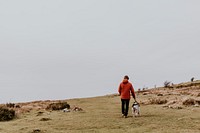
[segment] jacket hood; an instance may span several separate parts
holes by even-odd
[[[127,84],[128,82],[127,78],[126,80],[125,78],[123,81],[123,84]]]

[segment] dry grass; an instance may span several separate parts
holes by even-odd
[[[121,118],[121,104],[120,97],[116,95],[112,95],[92,98],[75,99],[67,100],[63,100],[66,102],[72,107],[79,107],[83,109],[83,111],[73,111],[69,112],[45,110],[50,103],[54,103],[57,101],[37,101],[28,103],[24,103],[18,104],[21,108],[15,110],[20,112],[17,119],[11,121],[5,122],[0,122],[0,133],[69,133],[120,133],[125,132],[130,133],[134,132],[135,133],[200,133],[200,126],[199,128],[200,121],[200,107],[193,105],[193,101],[186,100],[189,99],[194,99],[196,104],[200,104],[199,96],[195,95],[200,93],[199,86],[190,86],[189,89],[184,87],[182,88],[178,87],[173,89],[163,88],[155,89],[143,92],[143,91],[137,94],[137,99],[141,104],[141,116],[136,118],[131,116],[131,108],[129,111],[129,118]],[[151,98],[154,104],[150,103]],[[187,104],[183,105],[184,100]],[[130,104],[134,102],[131,100]]]
[[[130,113],[131,109],[129,112],[129,117],[125,119],[126,118],[121,118],[120,105],[120,98],[117,96],[106,96],[102,97],[80,99],[76,99],[68,100],[68,103],[73,106],[74,105],[81,107],[84,111],[77,112],[73,112],[51,111],[42,111],[32,110],[31,112],[23,114],[19,118],[12,121],[0,123],[0,133],[11,133],[15,132],[20,133],[31,133],[35,132],[46,133],[92,133],[96,132],[99,133],[118,133],[125,132],[132,133],[130,132],[139,133],[149,132],[156,133],[164,133],[173,132],[180,133],[185,132],[198,133],[200,130],[199,124],[200,122],[199,108],[188,107],[180,110],[163,108],[163,105],[141,105],[141,116],[137,118],[133,118]],[[148,95],[139,95],[137,100],[145,100]]]
[[[153,99],[149,99],[149,104],[166,104],[167,102],[167,100],[166,99],[156,98],[151,98]]]

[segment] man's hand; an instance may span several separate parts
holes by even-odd
[[[133,97],[135,101],[136,102],[137,102],[135,97]]]

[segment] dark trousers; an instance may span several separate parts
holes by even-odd
[[[121,99],[121,103],[122,107],[121,105],[122,114],[125,116],[129,115],[128,114],[129,107],[129,103],[130,99]]]

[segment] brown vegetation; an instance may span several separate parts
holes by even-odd
[[[0,121],[7,121],[11,120],[15,118],[15,111],[13,109],[9,109],[4,107],[0,107]]]
[[[183,101],[183,105],[187,105],[185,106],[191,105],[195,105],[195,100],[191,98],[188,98],[190,99],[185,99],[187,100]]]
[[[191,83],[172,84],[173,88],[169,88],[159,87],[152,89],[141,90],[136,93],[137,100],[141,106],[141,116],[137,118],[133,118],[131,114],[131,107],[129,111],[129,116],[127,119],[121,118],[121,113],[120,109],[121,105],[120,98],[117,94],[109,95],[100,97],[90,98],[75,99],[59,101],[37,101],[25,103],[17,103],[13,109],[13,107],[9,108],[15,110],[19,117],[13,121],[6,122],[1,123],[0,128],[0,132],[13,133],[13,132],[26,133],[53,133],[68,132],[75,133],[88,132],[86,133],[99,132],[111,133],[120,132],[148,132],[152,133],[157,132],[157,133],[178,132],[199,132],[200,130],[199,126],[200,120],[199,112],[200,110],[200,97],[198,96],[200,93],[200,81],[194,81],[191,85]],[[73,106],[68,113],[64,113],[64,111],[58,111],[61,109],[65,108],[68,103]],[[83,109],[79,108],[84,107],[84,111],[78,111]],[[17,109],[16,105],[21,106]],[[130,104],[133,102],[131,98]]]
[[[40,121],[48,121],[52,119],[49,118],[41,118]]]
[[[151,99],[149,99],[149,104],[166,104],[167,102],[167,100],[166,99],[154,98],[156,99],[153,98]]]
[[[61,110],[66,108],[69,109],[70,107],[70,106],[67,102],[63,102],[59,101],[61,102],[50,103],[47,107],[46,109],[49,110]]]

